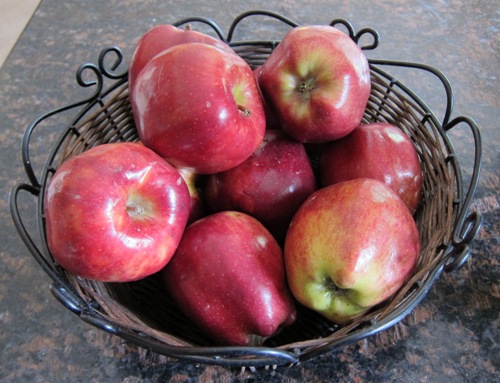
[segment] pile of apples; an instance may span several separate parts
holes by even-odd
[[[299,303],[338,323],[347,323],[392,296],[411,275],[419,258],[419,235],[413,216],[419,203],[422,186],[422,169],[413,143],[399,128],[384,122],[361,124],[371,90],[369,63],[359,47],[345,34],[332,26],[306,26],[291,29],[261,67],[251,68],[228,44],[190,28],[182,29],[169,25],[155,26],[138,41],[129,69],[129,93],[140,142],[105,143],[67,160],[56,170],[45,195],[46,232],[49,248],[56,262],[69,272],[82,277],[107,282],[129,282],[161,272],[167,293],[184,313],[219,344],[236,345],[258,344],[295,321]]]

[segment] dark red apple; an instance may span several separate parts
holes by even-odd
[[[328,143],[322,152],[319,169],[321,182],[323,186],[329,185],[351,179],[367,177],[377,179],[385,183],[397,192],[412,213],[416,210],[421,197],[422,187],[422,169],[416,149],[409,137],[396,126],[383,122],[360,125],[349,135],[339,140]]]
[[[312,26],[294,27],[285,36],[261,67],[259,75],[259,83],[263,96],[277,115],[282,129],[299,142],[320,143],[338,139],[348,134],[359,125],[366,107],[371,88],[370,73],[368,62],[362,51],[350,37],[333,26]]]
[[[262,141],[266,127],[263,105],[251,68],[244,60],[235,54],[206,44],[196,43],[187,43],[174,46],[164,51],[148,62],[138,77],[131,98],[134,116],[141,141],[177,167],[188,168],[196,173],[205,174],[220,172],[238,165],[249,157]]]
[[[255,217],[261,222],[279,239],[284,239],[284,235],[291,219],[296,210],[311,193],[316,190],[316,182],[313,170],[303,144],[292,139],[280,130],[267,130],[262,143],[256,151],[243,163],[226,171],[208,176],[205,191],[207,205],[212,211],[235,210],[242,211]]]
[[[217,343],[227,345],[243,345],[258,344],[295,320],[296,315],[295,306],[286,284],[282,250],[270,233],[254,218],[244,213],[227,211],[208,216],[188,226],[176,253],[162,273],[167,290],[182,311]]]
[[[420,248],[418,229],[408,209],[396,193],[385,184],[375,179],[359,178],[321,188],[311,195],[298,210],[292,221],[286,237],[284,252],[288,284],[293,294],[299,302],[337,323],[346,323],[361,315],[371,308],[392,296],[412,274],[418,261]]]
[[[101,281],[118,282],[138,280],[161,270],[170,259],[176,250],[187,222],[189,210],[189,195],[187,187],[177,170],[148,148],[134,143],[112,143],[98,146],[68,160],[59,167],[50,181],[45,195],[46,235],[49,248],[56,262],[69,272],[82,277]]]
[[[193,42],[203,43],[215,46],[233,52],[232,48],[224,42],[208,35],[191,29],[188,24],[185,29],[178,28],[172,25],[162,24],[153,27],[142,36],[138,42],[132,56],[129,68],[129,85],[131,89],[135,84],[136,78],[145,65],[155,56],[164,50],[176,45]]]

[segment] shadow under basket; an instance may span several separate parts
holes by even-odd
[[[421,64],[370,59],[372,90],[362,122],[386,122],[396,125],[410,137],[419,155],[423,171],[423,192],[421,204],[415,214],[421,242],[421,254],[415,273],[393,297],[348,325],[336,325],[304,307],[299,307],[297,321],[258,347],[218,347],[189,321],[168,298],[158,274],[130,283],[102,283],[80,278],[66,272],[54,262],[46,243],[43,200],[48,183],[56,170],[65,160],[97,145],[114,142],[138,140],[128,95],[127,70],[119,71],[124,61],[121,51],[115,47],[103,49],[97,64],[84,64],[78,68],[76,77],[79,85],[95,90],[89,98],[42,115],[27,127],[22,144],[23,163],[29,182],[16,185],[10,195],[11,213],[18,232],[31,253],[52,280],[50,288],[55,297],[84,321],[145,348],[170,357],[201,363],[241,367],[288,365],[300,362],[375,334],[392,326],[409,314],[424,297],[441,273],[457,269],[469,258],[471,244],[481,225],[481,215],[468,209],[478,181],[481,157],[480,134],[474,122],[465,116],[450,120],[453,102],[451,88],[445,76],[434,68]],[[201,23],[210,28],[253,67],[261,65],[280,41],[274,40],[232,41],[234,32],[243,21],[253,21],[257,18],[267,18],[293,28],[297,23],[283,16],[268,11],[251,11],[238,16],[225,36],[212,20],[203,18],[184,19],[175,24]],[[402,83],[387,72],[392,67],[415,70],[431,74],[440,88],[444,87],[446,95],[446,108],[443,120],[439,121],[423,101]],[[30,148],[34,130],[43,122],[72,109],[78,110],[54,143],[38,176],[33,169]],[[448,135],[449,131],[457,125],[467,125],[472,133],[474,148],[474,160],[468,184],[464,184],[457,156]],[[362,49],[374,49],[378,44],[378,33],[368,27],[356,33],[348,21],[337,19],[330,24],[344,29]],[[20,192],[27,192],[35,197],[38,232],[29,229],[21,215]],[[359,41],[368,39],[371,45],[361,46]]]

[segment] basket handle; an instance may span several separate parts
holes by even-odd
[[[417,62],[399,61],[393,60],[373,59],[369,59],[370,67],[379,74],[393,81],[393,83],[402,89],[411,96],[413,100],[419,104],[423,109],[429,109],[427,105],[425,105],[415,93],[400,81],[393,78],[387,73],[381,70],[378,66],[390,66],[407,68],[426,71],[437,77],[444,89],[446,97],[446,105],[443,117],[441,123],[442,126],[448,125],[450,117],[453,111],[454,101],[453,91],[450,83],[447,77],[439,70],[429,65]]]
[[[193,22],[200,22],[210,26],[221,40],[228,44],[232,42],[235,31],[243,20],[251,17],[262,16],[280,21],[293,28],[301,25],[293,20],[278,13],[272,11],[260,9],[256,9],[242,13],[234,19],[229,28],[227,35],[225,35],[219,26],[212,19],[204,17],[192,17],[183,19],[176,22],[173,25],[177,27]],[[350,38],[364,50],[369,50],[374,49],[378,46],[380,38],[378,32],[371,28],[363,28],[356,33],[352,24],[348,21],[342,18],[338,18],[331,21],[329,26],[336,27],[341,24],[346,30]],[[371,43],[363,46],[360,45],[361,39],[364,35],[369,35],[372,41]],[[273,42],[273,46],[277,45],[279,42],[278,40]]]
[[[27,192],[36,197],[38,197],[40,190],[39,188],[29,184],[21,183],[13,187],[9,195],[10,211],[15,227],[26,246],[46,273],[52,275],[53,271],[51,266],[40,251],[35,243],[22,220],[19,208],[18,199],[20,192]]]
[[[190,360],[191,362],[214,364],[223,366],[240,367],[248,366],[250,361],[254,367],[299,363],[297,356],[287,351],[266,347],[198,347],[194,346],[190,347],[169,346],[153,337],[121,326],[105,318],[92,307],[92,303],[87,304],[77,297],[72,291],[68,291],[64,285],[58,282],[53,282],[50,286],[50,291],[57,300],[87,323],[106,332],[139,345],[152,351],[178,359]]]
[[[53,264],[49,262],[39,249],[25,225],[20,213],[18,199],[21,192],[28,193],[38,198],[40,191],[40,189],[32,185],[24,183],[20,183],[13,187],[9,195],[10,210],[14,225],[24,243],[30,252],[41,267],[49,276],[54,281],[51,286],[51,289],[54,294],[54,283],[58,286],[64,286],[61,282],[63,278],[62,275],[57,272]],[[56,296],[63,304],[74,312],[78,312],[85,304],[82,300],[78,298],[76,294],[66,290],[64,295],[65,297],[64,301],[61,300],[61,295]]]
[[[93,103],[101,97],[105,79],[108,78],[113,80],[126,79],[128,75],[128,71],[117,72],[117,69],[121,66],[124,61],[123,52],[117,47],[114,46],[103,49],[100,53],[97,65],[92,63],[84,63],[77,68],[76,75],[76,82],[83,88],[95,87],[91,95],[85,99],[52,110],[40,116],[36,119],[26,128],[22,142],[22,156],[24,168],[28,178],[32,186],[39,189],[41,185],[37,177],[33,168],[30,156],[30,143],[33,132],[43,121],[47,120],[53,116],[81,106]],[[94,79],[89,79],[89,77],[94,77]]]
[[[167,346],[163,343],[158,341],[152,337],[144,338],[144,333],[140,336],[136,333],[127,329],[116,326],[112,328],[114,334],[150,350],[174,358],[198,363],[231,367],[259,367],[292,364],[299,362],[299,358],[292,353],[287,351],[269,347],[222,346],[206,347],[189,347]],[[88,322],[106,330],[107,321],[103,322],[96,318],[82,318]]]
[[[457,219],[457,224],[452,237],[452,242],[449,253],[445,256],[447,260],[444,266],[444,270],[450,272],[458,269],[466,262],[471,253],[470,245],[482,226],[482,216],[478,211],[468,212],[477,186],[480,174],[482,151],[482,145],[480,132],[475,122],[469,117],[460,116],[449,122],[443,129],[447,132],[461,124],[468,126],[472,134],[474,142],[474,164],[470,182],[465,192],[465,197],[461,199],[464,189],[463,182],[461,173],[458,174],[458,191],[460,201],[463,201]],[[458,171],[460,168],[457,163],[457,159],[453,157],[449,159]]]

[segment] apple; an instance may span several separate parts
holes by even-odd
[[[264,340],[280,331],[283,327],[293,323],[296,317],[295,304],[286,283],[282,249],[266,228],[254,218],[244,213],[231,211],[224,211],[203,218],[188,226],[173,258],[161,272],[168,293],[177,304],[181,311],[218,344],[243,346],[261,344]]]
[[[401,199],[389,186],[375,179],[359,178],[321,188],[310,196],[298,210],[288,230],[284,248],[284,254],[288,283],[295,298],[304,305],[336,323],[342,324],[347,323],[393,295],[411,275],[415,268],[419,257],[420,246],[418,229],[411,214]]]
[[[252,70],[248,64],[237,55],[209,45],[200,43],[187,43],[174,46],[160,53],[147,63],[137,78],[136,84],[133,88],[131,100],[133,112],[139,136],[144,145],[152,149],[177,167],[190,168],[194,173],[209,174],[223,171],[238,165],[248,158],[262,142],[266,127],[263,105]]]
[[[224,172],[209,175],[206,182],[205,195],[207,205],[211,211],[235,210],[244,212],[256,218],[268,228],[278,240],[284,239],[284,235],[293,215],[298,208],[311,193],[316,190],[316,181],[314,172],[303,144],[292,139],[280,130],[267,130],[262,143],[256,151],[245,161],[241,164]]]
[[[362,124],[347,136],[339,140],[326,144],[319,161],[319,176],[323,186],[329,185],[355,178],[374,178],[385,183],[396,191],[405,203],[410,211],[414,213],[421,199],[422,187],[422,169],[417,152],[411,140],[404,132],[394,125],[384,122]]]
[[[260,73],[262,66],[259,66],[255,68],[254,67],[253,71],[256,81],[257,86],[262,99],[265,113],[266,121],[266,128],[269,130],[280,130],[281,128],[279,120],[274,110],[269,105],[266,101],[260,89],[259,82]]]
[[[185,183],[177,170],[148,148],[135,143],[110,143],[97,146],[67,160],[57,170],[51,179],[44,196],[45,226],[47,243],[54,260],[69,272],[84,278],[109,282],[124,282],[138,280],[161,270],[172,257],[179,243],[187,222],[189,210],[189,193]]]
[[[205,204],[204,198],[202,194],[202,190],[200,185],[202,176],[193,172],[188,169],[184,168],[177,169],[187,185],[190,197],[190,211],[188,220],[187,225],[188,225],[199,219],[203,217],[207,214],[207,210]]]
[[[155,56],[165,50],[173,46],[185,43],[196,42],[203,43],[219,47],[219,48],[233,52],[232,48],[224,42],[208,35],[191,29],[191,25],[187,25],[184,29],[167,24],[161,24],[153,27],[141,36],[134,50],[129,67],[129,85],[131,89],[134,86],[138,75],[145,65]]]
[[[282,129],[298,141],[310,143],[322,143],[338,139],[348,134],[359,125],[366,107],[371,88],[369,64],[362,51],[351,38],[335,27],[314,25],[291,28],[261,67],[259,75],[259,85],[265,99],[278,115]]]

